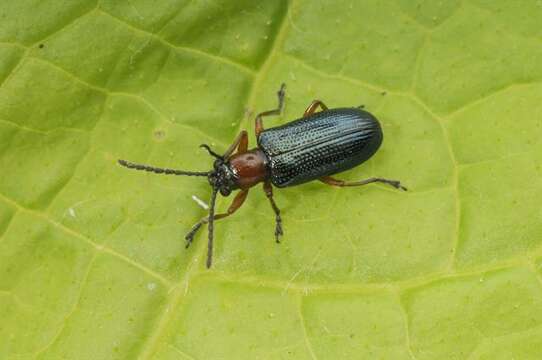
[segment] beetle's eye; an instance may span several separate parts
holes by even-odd
[[[220,191],[221,195],[225,196],[229,196],[229,195],[231,192],[231,190],[226,188],[221,188]]]
[[[218,170],[222,164],[222,161],[218,159],[216,160],[215,160],[213,165],[215,170]]]

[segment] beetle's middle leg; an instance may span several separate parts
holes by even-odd
[[[307,108],[304,113],[303,117],[306,117],[314,113],[319,106],[323,111],[328,110],[328,108],[322,101],[318,100],[313,100],[312,102]]]
[[[271,110],[263,112],[257,115],[255,121],[255,130],[256,138],[258,138],[260,133],[264,130],[262,118],[266,116],[277,115],[281,114],[284,107],[285,87],[284,82],[277,93],[278,99],[278,105],[276,109]]]
[[[334,177],[326,176],[319,179],[321,181],[329,185],[342,187],[349,186],[360,186],[376,182],[385,183],[402,190],[407,191],[407,188],[401,185],[400,181],[381,178],[375,177],[363,180],[357,181],[345,181],[333,178]]]
[[[269,181],[265,181],[263,187],[264,191],[266,195],[269,200],[272,207],[274,211],[276,219],[275,236],[276,242],[280,244],[280,238],[283,234],[282,225],[282,220],[280,214],[280,210],[277,206],[273,198],[273,194],[272,187],[271,183]]]
[[[213,218],[214,220],[218,220],[229,216],[239,209],[244,202],[248,194],[248,190],[241,190],[235,197],[231,204],[225,213],[215,214]],[[186,243],[186,249],[190,246],[196,233],[201,227],[203,225],[209,222],[209,216],[206,216],[196,223],[191,229],[185,237]]]

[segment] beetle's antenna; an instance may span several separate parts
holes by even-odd
[[[213,243],[214,221],[215,205],[218,189],[213,187],[213,191],[211,197],[209,208],[209,212],[208,235],[208,246],[207,259],[206,264],[207,268],[210,268],[212,264],[213,248]]]
[[[201,144],[200,147],[206,149],[209,153],[210,155],[218,159],[223,160],[224,160],[224,157],[216,153],[212,150],[210,148],[207,144]]]
[[[172,175],[201,176],[208,176],[210,172],[199,172],[187,171],[165,168],[159,168],[141,164],[133,163],[125,160],[119,159],[118,162],[121,165],[127,168],[132,169],[146,171],[155,173],[159,174]]]

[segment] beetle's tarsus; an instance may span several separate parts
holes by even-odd
[[[284,83],[282,83],[280,88],[278,92],[277,93],[277,94],[279,98],[283,98],[285,96],[285,92],[286,84]]]
[[[285,91],[286,86],[283,82],[277,94],[278,100],[278,104],[276,109],[265,111],[258,114],[255,119],[255,134],[258,139],[260,133],[264,130],[263,123],[263,117],[267,116],[276,115],[281,115],[283,111],[284,107]]]
[[[400,181],[392,180],[391,180],[387,183],[398,189],[405,191],[408,191],[408,189],[402,185],[401,185]]]
[[[269,200],[273,210],[275,214],[275,237],[276,243],[280,243],[280,238],[283,234],[282,225],[282,220],[280,214],[280,210],[276,204],[273,198],[273,194],[272,187],[270,182],[265,182],[263,188],[264,192]]]
[[[275,237],[276,243],[280,243],[280,237],[283,236],[282,222],[280,217],[277,217],[276,222],[275,233]]]
[[[192,243],[193,242],[194,234],[189,235],[191,236],[187,235],[185,238],[186,243],[185,245],[185,249],[188,249]]]
[[[284,83],[282,83],[280,88],[278,92],[277,91],[278,101],[278,107],[279,115],[282,114],[284,108],[284,104],[285,92],[286,84]]]
[[[199,222],[195,224],[185,237],[186,243],[185,248],[188,249],[193,241],[195,235],[199,229],[200,229],[204,222],[203,221],[199,221]]]

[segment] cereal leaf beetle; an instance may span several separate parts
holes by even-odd
[[[263,189],[275,214],[275,237],[277,244],[283,232],[280,211],[273,198],[272,185],[279,188],[297,185],[316,180],[332,186],[360,186],[375,182],[386,183],[398,189],[407,190],[399,181],[375,177],[359,181],[343,181],[330,176],[350,169],[368,160],[380,147],[383,137],[381,126],[374,116],[358,107],[329,109],[321,100],[314,100],[308,107],[301,118],[277,127],[264,129],[263,117],[274,115],[280,115],[284,107],[285,83],[278,92],[278,108],[258,114],[255,119],[255,130],[258,147],[249,150],[247,132],[243,130],[223,155],[217,154],[206,144],[200,145],[215,159],[212,170],[203,172],[160,168],[119,160],[119,164],[127,168],[146,171],[160,174],[207,177],[212,189],[208,215],[196,223],[185,237],[187,249],[190,245],[196,233],[204,224],[208,223],[208,250],[206,264],[208,268],[212,265],[214,221],[232,215],[244,202],[251,187],[263,182]],[[215,214],[215,205],[217,194],[228,196],[234,190],[239,190],[226,212]]]

